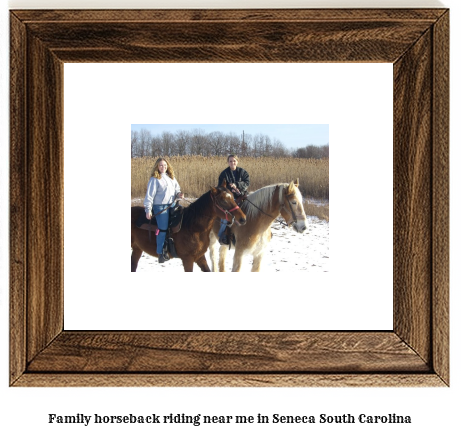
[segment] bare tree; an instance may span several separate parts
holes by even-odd
[[[163,145],[161,137],[157,135],[152,138],[151,142],[150,155],[153,157],[159,156],[163,155]]]
[[[174,153],[180,155],[186,155],[188,151],[190,140],[190,136],[188,132],[183,130],[180,131],[175,134],[175,142]]]
[[[277,157],[285,157],[289,156],[289,153],[287,149],[283,143],[279,140],[278,139],[274,139],[273,143],[272,152],[272,156]]]
[[[139,135],[137,131],[133,131],[132,129],[131,134],[131,158],[137,157],[138,150],[139,144]]]
[[[270,137],[262,133],[251,135],[244,132],[237,134],[233,132],[225,133],[217,131],[206,134],[202,129],[195,129],[191,131],[181,130],[174,134],[165,130],[161,135],[152,136],[149,130],[143,129],[139,131],[131,131],[131,153],[132,157],[172,155],[221,155],[236,154],[240,156],[251,156],[255,157],[270,156],[279,157],[292,156],[300,158],[309,158],[318,159],[329,158],[329,145],[318,146],[309,145],[290,152],[279,139]]]
[[[329,145],[325,145],[320,147],[321,151],[321,158],[329,158]]]
[[[196,129],[192,132],[191,139],[191,154],[196,155],[206,155],[208,150],[207,149],[208,140],[203,130],[197,129]]]
[[[273,147],[272,142],[269,136],[268,135],[264,135],[263,142],[263,151],[262,151],[264,156],[271,156],[272,154]]]
[[[234,133],[229,133],[228,138],[229,136],[228,145],[227,154],[235,154],[239,155],[240,151],[241,142],[241,138]]]
[[[169,157],[172,153],[174,149],[174,139],[175,139],[173,134],[169,132],[162,132],[161,138],[162,142],[162,150],[164,155]]]
[[[292,153],[293,156],[298,158],[315,159],[329,158],[329,145],[319,146],[312,145],[308,145],[305,147],[299,148]]]
[[[152,139],[152,137],[151,132],[145,129],[141,129],[139,136],[139,140],[138,155],[139,157],[143,157],[149,155],[150,146]]]
[[[264,152],[265,144],[265,136],[262,134],[258,134],[253,137],[251,153],[252,157],[259,157],[263,156]]]
[[[224,138],[224,134],[221,132],[216,131],[209,134],[208,136],[209,150],[211,155],[216,155],[214,156],[222,155],[224,152],[225,141]]]

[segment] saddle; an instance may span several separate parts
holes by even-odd
[[[176,204],[174,208],[170,208],[168,228],[169,229],[163,230],[158,229],[157,221],[155,216],[149,221],[145,214],[140,214],[135,224],[138,228],[149,231],[153,231],[157,234],[157,230],[165,232],[165,231],[169,231],[171,233],[176,233],[180,231],[182,223],[184,207],[178,204]]]
[[[138,228],[149,231],[149,241],[153,230],[156,235],[160,231],[167,232],[163,248],[163,254],[167,261],[168,260],[174,257],[178,257],[174,244],[174,240],[171,236],[172,233],[176,233],[180,231],[183,219],[184,206],[177,204],[174,207],[170,208],[168,228],[165,230],[160,230],[158,227],[157,221],[155,216],[149,221],[144,213],[139,216],[135,224]]]

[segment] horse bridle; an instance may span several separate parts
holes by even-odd
[[[286,198],[288,203],[290,207],[290,211],[289,212],[284,203],[280,210],[280,212],[283,208],[288,213],[292,212],[291,213],[293,221],[289,224],[295,223],[296,225],[297,221],[298,216],[299,217],[303,218],[303,216],[301,215],[296,215],[294,211],[290,201],[290,197],[292,197],[296,195],[293,193],[291,194],[285,194],[285,198]]]
[[[296,224],[297,222],[297,217],[299,217],[303,218],[303,216],[301,215],[296,215],[293,209],[289,200],[289,197],[292,197],[296,195],[293,193],[291,194],[285,194],[284,196],[287,200],[290,207],[290,211],[288,211],[284,203],[280,208],[279,211],[280,213],[282,209],[285,209],[287,212],[291,212],[291,213],[293,220],[291,223],[286,224],[281,221],[276,218],[278,217],[273,217],[265,212],[253,203],[247,198],[245,200],[265,215],[271,218],[279,223],[279,224],[284,225],[288,227],[292,224]]]
[[[234,211],[241,208],[237,205],[233,208],[229,210],[226,210],[219,206],[216,200],[216,198],[210,193],[210,195],[212,199],[214,205],[225,214],[225,219],[232,224],[234,223],[234,215],[230,213]],[[230,220],[228,219],[228,215],[230,215],[232,219]]]

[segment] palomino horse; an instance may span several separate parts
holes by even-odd
[[[236,272],[240,271],[242,262],[243,256],[249,254],[253,256],[252,272],[259,272],[262,259],[266,248],[271,238],[271,223],[281,214],[287,223],[287,225],[291,225],[296,232],[303,233],[306,229],[306,217],[302,203],[302,197],[297,184],[291,182],[272,185],[264,187],[250,194],[241,207],[247,218],[247,224],[243,227],[232,226],[232,231],[235,236],[236,240],[232,271]],[[212,263],[212,270],[224,272],[226,255],[230,248],[226,245],[219,247],[219,270],[217,255],[217,236],[219,229],[219,223],[215,223],[212,231],[210,247],[210,255]]]
[[[226,181],[219,187],[213,188],[198,199],[188,207],[184,209],[181,230],[177,233],[172,234],[177,254],[182,261],[185,272],[192,272],[194,262],[205,272],[211,272],[205,257],[210,241],[210,233],[214,222],[218,217],[242,225],[246,223],[245,215],[235,202],[231,193],[226,187]],[[142,252],[158,257],[155,237],[149,238],[149,232],[138,228],[135,224],[139,215],[145,213],[144,207],[131,207],[131,245],[132,249],[131,262],[131,271],[135,273]]]

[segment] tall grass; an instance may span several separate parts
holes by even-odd
[[[307,200],[306,199],[303,203],[303,207],[305,212],[307,216],[315,216],[322,220],[324,220],[329,221],[329,204],[322,204],[320,205],[312,203]]]
[[[239,159],[239,166],[245,169],[250,174],[250,191],[254,191],[260,188],[274,183],[289,182],[298,178],[300,184],[299,188],[303,196],[318,199],[329,199],[329,159],[278,158],[270,157],[257,158],[247,157]],[[212,187],[217,185],[219,175],[227,166],[226,157],[182,156],[173,156],[168,158],[175,171],[175,175],[185,196],[195,198],[200,196]],[[146,158],[132,158],[131,163],[131,198],[144,197],[148,181],[157,158]]]

